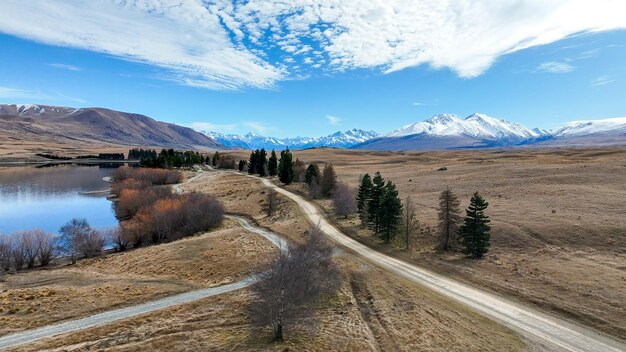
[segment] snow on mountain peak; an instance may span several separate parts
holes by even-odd
[[[325,146],[330,147],[348,148],[352,146],[378,136],[377,132],[371,131],[366,131],[355,128],[344,132],[340,131],[326,136],[316,138],[310,137],[280,138],[259,136],[251,132],[244,135],[226,135],[215,132],[202,132],[225,146],[249,149],[265,148],[266,150],[277,149],[283,149],[287,147],[294,149],[301,149]]]
[[[617,118],[613,118],[597,120],[572,121],[553,131],[552,134],[557,137],[577,136],[600,133],[607,133],[611,132],[626,134],[626,117],[619,117]]]
[[[399,137],[417,134],[422,134],[434,136],[468,136],[478,138],[493,140],[497,140],[505,138],[522,139],[537,137],[537,134],[521,125],[501,119],[494,118],[484,114],[475,113],[463,119],[453,114],[438,114],[425,121],[407,125],[401,128],[385,134],[386,137]]]

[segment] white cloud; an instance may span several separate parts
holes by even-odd
[[[247,122],[243,122],[243,125],[258,132],[262,134],[265,134],[271,132],[276,131],[276,127],[269,126],[261,122],[255,121],[245,121]]]
[[[330,115],[326,115],[326,119],[327,119],[329,124],[332,125],[338,125],[341,120],[338,117]]]
[[[77,0],[3,0],[0,4],[0,32],[6,33],[50,44],[84,49],[108,54],[125,59],[158,66],[167,70],[167,78],[183,84],[214,89],[239,89],[249,87],[271,87],[278,81],[291,78],[298,71],[288,59],[295,55],[316,58],[309,69],[334,70],[338,71],[361,68],[373,68],[388,73],[420,65],[451,69],[460,76],[470,78],[482,74],[502,55],[553,42],[577,34],[625,28],[626,1],[620,0],[526,0],[522,1],[480,0],[450,0],[446,1],[390,0],[351,1],[329,0],[254,0],[246,1],[216,0],[212,1],[192,0],[81,1]],[[321,58],[324,64],[317,68]]]
[[[58,63],[48,63],[47,65],[51,67],[72,71],[81,71],[81,68],[73,65]]]
[[[414,106],[420,106],[424,105],[423,103],[419,102],[415,102],[411,104]]]
[[[225,132],[232,132],[237,128],[238,124],[217,124],[209,122],[192,122],[187,126],[197,131],[201,131],[208,132],[213,131],[222,133]]]
[[[183,84],[214,89],[238,89],[244,87],[269,87],[284,75],[281,71],[260,59],[246,49],[234,45],[220,22],[220,4],[204,6],[201,0],[185,0],[97,1],[57,0],[36,1],[32,0],[3,0],[0,4],[0,32],[6,33],[49,44],[79,48],[108,54],[129,60],[155,65],[167,69],[169,78]]]
[[[609,84],[614,82],[617,81],[605,75],[597,78],[592,81],[591,80],[591,85],[594,86],[599,86]]]
[[[268,28],[274,33],[286,33],[299,39],[299,43],[315,43],[325,52],[334,69],[341,70],[356,68],[381,68],[386,72],[393,72],[409,67],[427,64],[435,68],[450,68],[463,77],[475,77],[488,69],[499,56],[535,46],[551,43],[575,34],[608,30],[626,27],[622,14],[626,12],[626,2],[618,0],[557,0],[553,1],[537,0],[514,1],[486,0],[419,1],[409,0],[334,1],[329,0],[267,0],[247,2],[236,7],[233,16],[245,24],[242,30],[247,35],[257,36]]]
[[[16,88],[0,86],[0,99],[6,99],[15,104],[15,100],[20,99],[24,102],[32,103],[38,101],[69,101],[81,103],[88,103],[84,99],[68,96],[61,93],[48,93],[42,92],[38,90],[28,90]]]
[[[31,100],[40,99],[49,99],[49,96],[40,92],[20,89],[8,87],[4,87],[0,86],[0,98],[5,99],[33,99]]]
[[[561,62],[551,61],[550,62],[546,62],[542,63],[537,67],[537,71],[552,73],[567,73],[572,71],[576,68],[575,67],[569,64]]]

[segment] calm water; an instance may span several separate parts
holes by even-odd
[[[50,167],[0,167],[0,233],[9,234],[15,231],[38,227],[52,233],[57,233],[60,227],[73,218],[86,218],[93,227],[99,228],[110,227],[117,224],[110,202],[106,197],[109,192],[99,193],[88,193],[109,190],[109,185],[103,178],[110,175],[114,169],[96,166],[59,165]]]

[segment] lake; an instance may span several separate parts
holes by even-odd
[[[56,165],[52,166],[38,167],[30,166],[0,167],[0,233],[9,234],[15,231],[36,228],[41,228],[47,232],[57,233],[60,227],[73,218],[86,218],[91,226],[97,228],[111,227],[118,223],[112,210],[112,202],[107,199],[110,184],[103,179],[111,174],[114,168],[101,166]]]

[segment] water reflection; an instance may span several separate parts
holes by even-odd
[[[46,231],[56,233],[60,226],[74,217],[85,217],[93,227],[110,227],[117,223],[111,208],[111,202],[106,198],[109,185],[103,178],[110,175],[114,169],[110,167],[101,167],[97,165],[84,166],[76,165],[54,165],[46,167],[6,167],[0,168],[0,233],[8,234],[14,231],[39,227]]]

